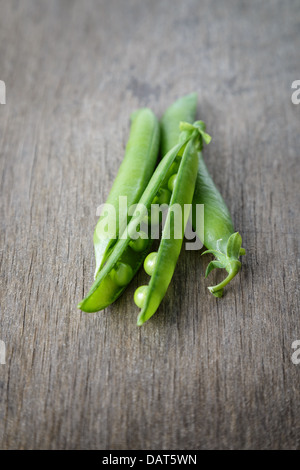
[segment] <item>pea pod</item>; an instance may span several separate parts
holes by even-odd
[[[221,297],[225,286],[232,280],[239,271],[241,267],[240,256],[245,254],[245,250],[241,247],[242,239],[239,233],[234,231],[234,227],[230,213],[221,195],[215,185],[208,171],[203,159],[201,151],[199,154],[199,164],[195,191],[193,201],[193,214],[197,204],[204,204],[204,237],[203,244],[209,249],[202,254],[211,253],[216,257],[216,261],[211,261],[208,266],[205,274],[206,278],[210,272],[216,268],[225,268],[228,273],[227,278],[217,285],[207,288],[217,297]]]
[[[152,111],[146,107],[133,113],[131,117],[132,124],[124,158],[121,165],[108,197],[106,203],[112,205],[115,210],[116,217],[112,214],[101,214],[95,229],[93,237],[96,262],[95,277],[108,257],[111,249],[119,235],[123,232],[128,222],[126,211],[122,214],[119,210],[119,196],[123,196],[127,197],[128,207],[138,202],[152,175],[154,170],[158,155],[159,145],[159,125],[157,119]],[[107,227],[110,226],[110,222],[115,226],[115,233],[107,236]],[[110,221],[110,216],[114,219]]]
[[[148,286],[142,286],[138,288],[135,294],[135,302],[142,309],[138,317],[137,324],[141,325],[151,317],[155,313],[163,298],[171,281],[181,249],[185,228],[189,214],[184,209],[185,205],[191,204],[195,186],[198,162],[196,137],[188,142],[185,148],[174,184],[170,205],[163,232],[162,237],[157,254],[151,253],[145,261],[145,268],[151,278]],[[175,215],[171,207],[175,207],[180,208],[181,216],[181,238],[176,238],[174,219]]]
[[[206,272],[206,276],[215,268],[226,268],[228,275],[225,280],[216,286],[208,288],[217,297],[223,296],[223,289],[237,273],[242,265],[238,259],[240,255],[245,254],[245,250],[241,246],[241,237],[239,233],[234,231],[233,224],[230,213],[222,197],[208,172],[202,157],[201,151],[198,156],[199,160],[197,176],[192,206],[193,210],[193,225],[196,232],[198,227],[195,225],[197,204],[204,204],[204,239],[202,230],[198,230],[198,235],[202,243],[209,249],[204,254],[209,252],[215,255],[217,259],[209,264]],[[179,99],[168,108],[161,120],[161,147],[164,153],[177,143],[180,135],[179,124],[182,119],[191,122],[195,118],[196,102],[197,98],[196,94],[191,94]],[[202,128],[205,133],[205,125]],[[174,131],[177,127],[177,133]]]
[[[178,144],[172,149],[168,153],[162,161],[158,165],[136,208],[128,225],[114,246],[107,260],[102,269],[100,269],[92,286],[87,296],[78,304],[78,308],[86,312],[95,312],[103,309],[109,305],[120,296],[142,263],[149,249],[150,244],[152,243],[151,239],[143,239],[145,244],[140,251],[134,249],[135,243],[141,240],[134,240],[132,235],[136,233],[137,226],[141,224],[146,215],[154,199],[158,194],[169,170],[176,158],[181,148],[185,146],[190,137],[183,142]],[[121,265],[121,273],[118,271]]]
[[[195,121],[197,105],[197,93],[191,93],[177,100],[167,109],[162,117],[160,122],[161,134],[161,155],[163,156],[167,154],[167,152],[177,144],[180,132],[179,127],[179,123],[182,121],[189,123],[193,123]]]

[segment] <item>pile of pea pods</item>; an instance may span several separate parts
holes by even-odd
[[[188,217],[183,217],[181,223],[181,235],[175,234],[174,213],[171,207],[192,208],[189,216],[196,234],[207,249],[203,254],[210,253],[216,258],[208,264],[205,277],[215,268],[224,268],[227,272],[227,277],[217,285],[207,288],[214,296],[221,297],[225,286],[231,281],[241,268],[240,256],[245,254],[240,234],[234,231],[231,215],[220,193],[216,187],[205,165],[202,154],[203,144],[210,144],[211,138],[206,132],[206,127],[204,121],[195,121],[197,104],[197,93],[191,93],[179,99],[168,108],[159,122],[153,112],[146,107],[132,113],[130,134],[123,160],[104,207],[112,207],[112,214],[103,209],[94,232],[94,245],[96,262],[95,281],[85,298],[78,304],[78,308],[85,312],[96,312],[104,309],[118,299],[135,275],[142,264],[146,272],[150,277],[149,284],[138,287],[134,295],[134,302],[140,310],[137,319],[137,325],[142,325],[156,312],[170,284],[182,246],[185,228],[188,221]],[[149,224],[160,226],[161,231],[158,249],[151,252],[153,238],[148,230],[142,230]],[[201,229],[195,224],[197,205],[204,205],[204,223]],[[162,211],[154,212],[153,207],[166,207],[163,225],[162,223]],[[122,198],[126,198],[127,207],[133,207],[132,212],[122,209]],[[157,165],[159,154],[161,158]]]

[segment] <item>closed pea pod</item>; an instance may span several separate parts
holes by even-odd
[[[238,272],[241,266],[239,256],[245,254],[245,250],[241,246],[241,237],[239,233],[234,231],[234,227],[230,213],[221,195],[208,172],[200,151],[198,157],[199,159],[197,177],[193,199],[193,226],[202,242],[208,250],[204,253],[213,253],[217,259],[209,264],[206,272],[206,276],[215,268],[226,268],[228,275],[225,280],[216,286],[209,287],[210,292],[220,298],[223,294],[223,289]],[[196,108],[195,103],[191,99],[192,95],[196,101],[196,95],[194,94],[179,99],[168,108],[161,121],[161,147],[165,153],[174,145],[178,142],[179,136],[179,124],[181,120],[187,121],[187,115],[195,112]],[[204,204],[204,230],[199,229],[195,223],[196,219],[196,210],[197,204]],[[205,126],[203,122],[202,128],[205,133]],[[177,126],[177,137],[175,130]]]
[[[126,212],[120,214],[120,196],[127,198],[127,203],[128,207],[138,202],[153,173],[158,156],[159,144],[159,125],[157,119],[152,111],[146,107],[133,113],[131,117],[132,124],[124,158],[121,165],[105,204],[103,213],[101,215],[94,231],[94,245],[96,262],[95,277],[108,257],[111,249],[115,243],[120,233],[124,231],[129,219]],[[106,214],[105,206],[113,211]],[[109,233],[109,228],[111,224],[113,227],[113,233]]]
[[[129,138],[126,148],[125,156],[108,197],[102,213],[96,226],[94,234],[94,243],[96,262],[95,279],[110,255],[117,240],[126,227],[129,217],[126,211],[120,212],[120,196],[126,197],[128,207],[137,202],[142,194],[152,175],[157,160],[159,144],[159,127],[157,119],[150,109],[145,108],[135,112],[131,117],[132,124]],[[90,312],[101,310],[116,300],[121,294],[138,270],[149,250],[151,243],[146,234],[142,233],[137,239],[131,241],[130,246],[116,265],[104,282],[104,288],[99,290],[92,300],[89,295],[78,304],[79,309]],[[114,233],[107,233],[107,229],[112,224]],[[111,211],[105,212],[107,207]]]
[[[204,237],[203,244],[209,249],[202,254],[211,253],[216,257],[216,260],[210,262],[207,268],[205,277],[215,268],[224,268],[228,273],[226,279],[217,285],[208,288],[212,294],[218,297],[222,297],[224,288],[235,276],[239,271],[241,267],[240,256],[245,254],[245,250],[241,248],[242,238],[238,232],[234,232],[234,228],[231,216],[227,207],[221,195],[215,185],[209,173],[203,160],[202,153],[199,153],[199,163],[196,186],[193,201],[193,210],[194,212],[197,204],[204,204]]]
[[[168,153],[170,149],[174,147],[178,142],[180,132],[179,127],[179,123],[182,121],[192,123],[195,121],[197,105],[197,93],[191,93],[184,96],[175,101],[165,112],[162,117],[160,121],[161,137],[161,143],[160,147],[162,156]]]

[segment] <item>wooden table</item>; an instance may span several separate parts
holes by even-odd
[[[299,297],[297,263],[299,252],[299,200],[300,106],[291,102],[291,83],[300,78],[300,1],[223,1],[219,0],[79,1],[2,1],[0,20],[0,79],[6,83],[6,104],[0,105],[1,243],[1,300],[0,339],[6,346],[6,364],[0,364],[0,436],[2,449],[294,449],[300,447],[300,365],[292,363],[293,342],[300,339]],[[134,109],[149,105],[159,117],[176,98],[193,90],[199,93],[198,117],[204,119],[214,140],[204,153],[207,164],[232,213],[236,229],[240,231],[247,252],[240,275],[233,281],[223,299],[214,299],[206,288],[225,274],[211,274],[210,280],[203,280],[209,257],[197,252],[182,252],[171,286],[156,315],[141,328],[136,326],[137,309],[133,302],[134,289],[148,278],[141,271],[118,302],[99,314],[83,314],[75,306],[92,284],[94,265],[92,238],[97,207],[104,202],[121,162],[129,132],[129,115]]]

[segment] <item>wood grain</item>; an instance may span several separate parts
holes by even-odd
[[[6,365],[0,365],[0,431],[1,449],[295,449],[300,447],[300,365],[292,364],[292,342],[300,338],[298,273],[299,249],[299,225],[298,204],[300,136],[299,129],[300,107],[291,103],[291,83],[299,78],[300,14],[299,1],[184,1],[63,1],[39,2],[14,0],[0,3],[0,79],[6,82],[6,104],[0,106],[1,248],[1,301],[0,338],[6,345]],[[122,158],[129,130],[129,114],[138,107],[150,106],[158,116],[178,97],[193,90],[199,93],[199,118],[205,119],[213,141],[204,154],[209,168],[229,207],[247,250],[242,269],[222,300],[213,298],[205,287],[222,278],[222,274],[212,274],[209,281],[203,279],[208,259],[195,252],[182,252],[170,289],[157,314],[141,328],[136,327],[137,310],[133,302],[133,290],[147,278],[141,271],[119,301],[99,314],[82,314],[75,307],[92,282],[94,265],[92,239],[97,206],[105,200]]]

